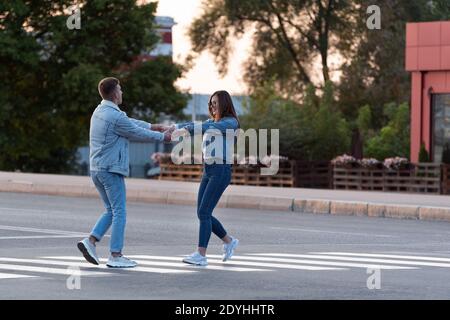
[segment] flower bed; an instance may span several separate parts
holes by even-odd
[[[381,191],[403,192],[440,194],[441,190],[440,179],[440,165],[432,163],[419,163],[415,165],[411,163],[405,158],[398,157],[385,159],[383,163],[374,159],[364,159],[354,161],[346,156],[331,162],[334,164],[333,171],[333,189]],[[348,163],[352,163],[352,167],[348,168]]]

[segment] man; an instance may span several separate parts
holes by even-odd
[[[126,220],[126,190],[124,177],[129,175],[129,140],[142,141],[170,141],[170,133],[157,132],[166,129],[160,125],[152,125],[146,122],[127,117],[126,113],[120,110],[119,106],[122,102],[122,93],[119,79],[109,77],[100,81],[98,85],[99,94],[103,99],[92,114],[90,126],[90,165],[91,177],[103,201],[106,211],[98,220],[89,236],[76,244],[88,262],[98,265],[99,261],[96,251],[96,242],[100,241],[109,228],[112,227],[110,243],[110,255],[107,263],[107,267],[135,267],[137,263],[123,256],[122,253]]]

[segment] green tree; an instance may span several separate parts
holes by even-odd
[[[356,121],[359,107],[370,105],[372,117],[372,129],[378,130],[387,124],[382,106],[390,102],[400,104],[409,100],[410,88],[410,75],[404,69],[405,26],[407,22],[414,22],[450,19],[450,7],[447,0],[355,0],[349,1],[325,0],[206,0],[203,7],[205,12],[195,20],[190,29],[190,35],[194,53],[208,51],[213,54],[222,73],[226,73],[228,60],[230,56],[232,40],[241,36],[247,32],[254,32],[251,53],[245,65],[245,79],[251,91],[263,86],[266,79],[273,78],[277,95],[289,98],[303,97],[306,87],[312,83],[317,87],[323,88],[325,84],[331,77],[332,70],[338,69],[342,74],[340,80],[335,83],[338,107],[349,122]],[[378,5],[381,10],[381,30],[369,30],[366,24],[368,17],[367,8],[372,5]],[[330,62],[330,55],[338,56],[342,64],[334,68]],[[320,62],[320,68],[315,65],[316,61]]]
[[[246,110],[245,115],[241,116],[241,124],[244,129],[280,129],[280,154],[291,159],[300,159],[306,156],[309,152],[309,147],[312,136],[311,128],[307,124],[301,106],[291,100],[284,99],[276,94],[274,88],[273,81],[267,81],[262,88],[257,88],[248,101],[243,105]]]
[[[365,105],[358,110],[358,116],[356,120],[356,127],[359,131],[363,139],[366,140],[372,136],[373,136],[372,123],[373,123],[371,109],[369,105]]]
[[[160,58],[140,64],[133,63],[136,56],[152,48],[158,40],[155,30],[154,15],[156,4],[139,5],[133,0],[118,0],[112,1],[98,0],[80,1],[58,0],[18,0],[0,2],[0,150],[0,170],[16,170],[40,172],[68,172],[73,164],[76,149],[87,142],[90,116],[100,100],[97,90],[98,81],[105,76],[115,76],[120,78],[124,93],[124,109],[130,116],[139,115],[153,121],[162,113],[178,114],[185,105],[187,97],[176,89],[173,84],[182,72],[182,68],[172,63],[170,59]],[[66,26],[69,7],[76,4],[81,6],[81,29],[69,30]]]
[[[400,104],[409,100],[410,90],[410,73],[405,70],[406,22],[413,22],[445,20],[450,19],[450,8],[448,0],[364,0],[355,0],[354,4],[360,9],[355,11],[353,18],[356,23],[353,29],[346,36],[356,40],[352,42],[346,41],[340,42],[345,45],[351,44],[342,69],[342,76],[337,89],[340,108],[348,121],[357,118],[359,107],[370,104],[374,129],[379,129],[386,125],[383,108],[388,103],[393,102]],[[368,30],[366,23],[368,15],[366,9],[371,5],[379,5],[381,12],[381,30]]]
[[[260,129],[280,129],[280,154],[291,159],[315,161],[316,160],[329,160],[349,149],[349,133],[348,124],[337,109],[333,96],[332,84],[328,82],[321,97],[316,96],[316,89],[311,84],[307,89],[303,104],[296,103],[291,100],[284,99],[276,94],[272,82],[267,82],[264,87],[258,89],[251,95],[246,116],[242,116],[242,124],[245,129],[251,128]]]
[[[331,82],[326,82],[323,95],[320,101],[319,109],[313,120],[314,136],[317,141],[312,149],[311,160],[330,160],[336,156],[345,152],[349,149],[350,143],[350,133],[349,126],[346,120],[342,117],[341,113],[338,109],[334,97],[333,88]]]
[[[339,47],[344,48],[349,48],[350,44],[344,45],[339,42],[355,40],[341,36],[352,29],[353,21],[350,17],[354,8],[352,1],[342,0],[301,0],[263,0],[259,1],[249,0],[208,0],[203,3],[204,13],[193,22],[189,32],[194,52],[199,53],[205,50],[210,51],[215,57],[221,73],[226,73],[232,40],[251,30],[255,30],[253,38],[252,52],[246,64],[245,78],[252,89],[262,87],[266,79],[274,79],[274,84],[278,93],[300,95],[309,83],[313,82],[313,74],[316,70],[312,65],[313,60],[317,58],[320,62],[322,79],[316,85],[323,86],[325,82],[330,80],[330,71],[329,58],[331,52]]]
[[[428,151],[426,149],[425,144],[426,143],[422,142],[420,147],[419,154],[419,162],[422,163],[430,162],[430,159]]]
[[[392,103],[385,106],[385,114],[389,120],[388,124],[381,129],[378,133],[366,142],[365,152],[365,156],[375,158],[379,160],[382,160],[389,157],[393,157],[397,156],[409,158],[410,148],[410,121],[409,106],[405,103],[398,106],[394,103]]]

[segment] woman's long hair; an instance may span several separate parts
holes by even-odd
[[[228,117],[233,117],[237,120],[238,124],[238,127],[240,127],[240,123],[237,115],[230,95],[227,91],[221,90],[213,93],[210,98],[208,104],[209,113],[212,118],[214,118],[214,116],[212,112],[212,98],[217,95],[219,103],[218,110],[219,114],[219,118]]]

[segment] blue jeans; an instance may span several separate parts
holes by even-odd
[[[221,223],[216,218],[211,215],[213,211],[223,193],[231,181],[231,165],[227,164],[213,164],[209,165],[205,164],[198,195],[197,208],[197,215],[200,222],[199,237],[199,247],[207,248],[210,237],[212,232],[220,238],[223,238],[227,233]]]
[[[126,189],[123,175],[102,171],[91,171],[91,177],[103,201],[106,211],[98,220],[91,233],[91,235],[98,239],[100,241],[112,224],[112,227],[110,245],[110,252],[121,252],[123,247],[126,219]]]

